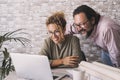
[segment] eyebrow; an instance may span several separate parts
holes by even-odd
[[[77,25],[85,23],[87,21],[89,20],[87,18],[86,20],[82,20],[85,22],[80,22],[78,24],[74,23]]]
[[[48,30],[48,32],[51,32],[60,31],[57,29],[53,31]]]

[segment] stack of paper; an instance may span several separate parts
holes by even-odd
[[[89,74],[89,78],[91,78],[88,80],[120,80],[120,70],[116,68],[105,65],[101,63],[95,62],[91,63],[83,61],[82,61],[79,66],[80,69],[85,70],[86,73]]]

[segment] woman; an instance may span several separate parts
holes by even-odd
[[[58,12],[54,14],[49,17],[48,18],[46,22],[47,30],[48,28],[49,38],[44,40],[46,41],[45,42],[43,48],[41,50],[40,54],[45,55],[47,56],[50,61],[51,68],[52,67],[77,67],[80,61],[85,60],[85,58],[81,56],[83,56],[82,50],[81,52],[79,40],[78,38],[74,36],[67,35],[63,34],[65,33],[66,25],[66,21],[64,17],[64,13],[60,12]]]

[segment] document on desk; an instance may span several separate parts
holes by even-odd
[[[99,78],[91,75],[90,78],[90,80],[103,80]]]
[[[99,78],[88,74],[85,74],[85,75],[84,79],[87,80],[103,80]],[[74,77],[72,76],[73,74],[73,69],[67,69],[65,70],[71,74],[71,77]]]
[[[61,80],[66,77],[67,77],[67,75],[62,73],[53,73],[53,79],[56,80]]]
[[[72,78],[70,73],[66,71],[67,70],[63,68],[61,69],[52,69],[53,76],[57,76],[59,77],[54,80],[61,80],[66,77]]]
[[[73,74],[73,69],[66,69],[66,70],[69,74],[71,78]]]

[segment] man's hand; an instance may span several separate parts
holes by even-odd
[[[62,59],[63,64],[70,67],[77,67],[79,63],[79,56],[68,56],[70,57],[66,57]]]

